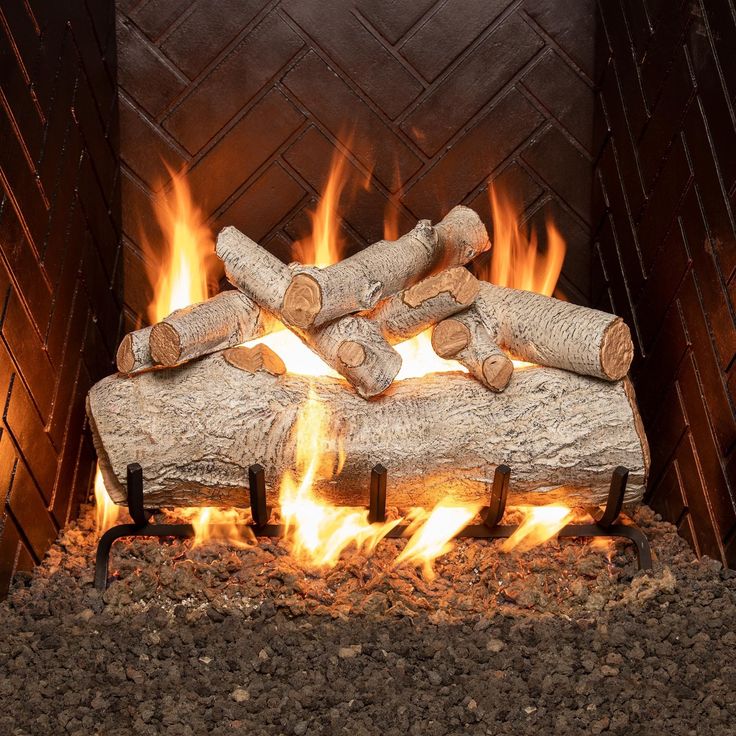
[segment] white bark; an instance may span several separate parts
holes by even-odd
[[[477,279],[463,266],[452,268],[427,278],[404,291],[386,299],[364,316],[376,322],[387,341],[393,344],[412,338],[439,321],[464,309],[473,302],[478,292],[479,285]]]
[[[468,375],[445,373],[401,381],[375,400],[365,403],[336,379],[244,373],[217,354],[179,368],[129,376],[111,375],[94,386],[88,397],[88,412],[106,486],[115,502],[124,502],[126,465],[136,461],[143,467],[146,506],[247,505],[247,467],[257,461],[265,467],[270,503],[278,503],[278,483],[284,471],[296,469],[294,424],[312,389],[331,413],[321,447],[337,456],[340,445],[346,460],[338,477],[315,484],[319,495],[335,504],[366,505],[370,469],[379,461],[389,469],[388,504],[397,506],[432,505],[447,494],[457,501],[485,501],[494,468],[501,462],[512,466],[510,504],[559,500],[581,505],[604,502],[613,469],[620,464],[630,468],[627,502],[641,499],[648,469],[648,450],[628,381],[611,383],[539,366],[518,371],[505,393],[495,395]]]
[[[610,380],[618,380],[627,374],[633,356],[633,344],[628,326],[621,318],[601,311],[565,302],[536,293],[497,286],[483,282],[474,306],[491,333],[496,335],[497,342],[514,356],[526,361]]]
[[[266,334],[270,329],[272,318],[247,296],[237,291],[225,291],[204,302],[192,305],[176,311],[154,326],[150,335],[150,353],[156,363],[170,367],[194,358],[243,343]]]
[[[472,306],[463,312],[443,321],[435,327],[432,336],[432,344],[435,351],[442,358],[456,360],[466,367],[472,375],[493,391],[503,391],[508,384],[514,371],[513,363],[497,344],[494,336],[483,323],[475,308]]]
[[[485,227],[476,213],[467,207],[457,206],[434,228],[427,220],[420,221],[414,229],[395,241],[380,241],[336,264],[320,269],[313,267],[298,269],[284,296],[283,315],[288,322],[302,328],[320,325],[350,313],[372,309],[378,302],[403,290],[430,274],[457,265],[463,265],[490,246]]]
[[[116,364],[119,371],[123,373],[129,374],[152,368],[154,364],[150,351],[149,340],[152,329],[150,326],[128,333],[121,341],[116,354]]]

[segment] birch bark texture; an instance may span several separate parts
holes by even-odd
[[[434,228],[427,219],[420,221],[413,230],[395,241],[379,241],[348,258],[325,268],[297,268],[283,299],[283,316],[288,322],[302,328],[317,326],[351,313],[370,310],[380,301],[398,293],[436,271],[467,263],[490,246],[486,229],[476,212],[464,206],[457,206]]]
[[[414,505],[431,506],[446,495],[459,502],[485,501],[495,466],[504,462],[513,468],[509,503],[543,503],[563,500],[571,506],[605,502],[613,469],[620,464],[630,468],[626,502],[638,501],[643,495],[649,464],[648,448],[629,381],[609,382],[541,366],[520,370],[504,394],[493,394],[467,374],[445,373],[397,382],[383,395],[367,403],[336,379],[245,372],[217,353],[179,368],[127,376],[116,374],[97,382],[88,395],[87,410],[106,486],[114,502],[123,503],[126,497],[125,479],[127,463],[139,462],[143,469],[146,506],[247,506],[248,467],[257,461],[265,467],[270,502],[278,503],[277,484],[285,470],[297,467],[295,421],[312,391],[331,413],[324,439],[325,451],[346,457],[340,475],[315,484],[317,495],[334,504],[367,504],[369,472],[376,463],[381,462],[389,469],[388,504],[404,508]]]
[[[116,354],[116,365],[119,372],[129,374],[138,372],[155,367],[150,351],[149,341],[152,327],[150,326],[129,333],[123,337]]]
[[[613,381],[619,380],[627,374],[633,357],[633,345],[629,328],[620,317],[597,310],[573,304],[532,292],[498,286],[482,281],[474,308],[502,348],[521,360]]]

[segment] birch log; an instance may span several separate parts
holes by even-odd
[[[286,374],[286,367],[281,358],[265,344],[259,344],[252,347],[238,346],[229,348],[223,351],[222,355],[228,363],[241,370],[253,373],[263,371],[275,376]]]
[[[565,302],[536,293],[508,288],[482,282],[474,307],[492,334],[496,334],[498,344],[514,356],[526,361],[610,380],[619,380],[628,372],[633,356],[633,344],[628,326],[621,318],[601,311]]]
[[[238,345],[266,334],[270,329],[273,319],[247,296],[237,291],[225,291],[203,302],[177,310],[153,327],[150,336],[150,353],[154,362],[170,367],[199,356]]]
[[[411,338],[443,319],[468,307],[474,301],[479,289],[479,282],[465,267],[455,267],[425,279],[406,290],[383,301],[364,316],[377,323],[388,343],[395,344]]]
[[[388,468],[388,504],[393,506],[432,505],[447,495],[458,501],[484,501],[496,464],[507,463],[512,469],[510,504],[562,500],[580,506],[605,501],[613,469],[620,464],[630,468],[627,502],[642,498],[649,462],[647,444],[628,380],[612,383],[549,368],[533,367],[520,370],[504,394],[494,394],[467,374],[445,373],[401,381],[372,402],[364,402],[336,379],[245,372],[227,362],[220,353],[182,367],[127,377],[117,374],[101,380],[88,394],[87,409],[105,483],[113,501],[124,503],[126,467],[129,462],[140,462],[144,475],[144,496],[147,507],[208,505],[247,506],[248,466],[256,461],[265,467],[270,502],[276,504],[280,479],[284,471],[297,469],[295,423],[312,390],[330,413],[320,444],[331,456],[345,455],[340,475],[314,484],[317,494],[335,504],[366,505],[370,469],[379,461]]]
[[[119,371],[123,373],[129,374],[152,368],[154,364],[150,351],[149,341],[152,328],[150,326],[128,333],[121,341],[116,354],[116,364]]]
[[[289,325],[292,330],[317,354],[329,365],[346,378],[362,397],[369,398],[384,391],[391,383],[401,367],[401,357],[388,343],[375,323],[362,317],[351,316],[340,319],[317,329],[305,330]],[[252,299],[282,318],[281,303],[291,278],[291,269],[262,247],[233,227],[222,229],[217,239],[216,252],[224,263],[229,281]]]
[[[284,295],[282,313],[287,322],[302,328],[320,325],[350,313],[371,309],[380,301],[401,291],[434,272],[456,265],[463,265],[490,247],[486,230],[478,215],[468,207],[457,206],[434,228],[427,220],[420,221],[414,229],[395,241],[380,241],[336,264],[320,269],[312,267],[298,269]]]
[[[488,330],[473,306],[465,311],[441,322],[434,328],[432,336],[432,347],[439,356],[446,359],[455,359],[467,368],[471,374],[493,391],[501,391],[505,389],[511,378],[514,368],[513,363],[498,345],[494,334]]]

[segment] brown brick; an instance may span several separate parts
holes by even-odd
[[[19,461],[17,465],[8,502],[11,511],[15,520],[28,541],[36,559],[41,560],[56,536],[56,529],[46,509],[42,497],[31,476],[23,463]]]

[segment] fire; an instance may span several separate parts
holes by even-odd
[[[534,507],[518,507],[525,514],[525,518],[511,537],[505,540],[502,546],[502,550],[508,552],[515,550],[523,552],[550,539],[572,519],[572,512],[569,507],[558,505],[550,505]]]
[[[175,310],[208,298],[207,277],[207,260],[213,251],[213,236],[200,209],[194,204],[186,178],[169,171],[172,176],[171,191],[163,190],[155,202],[155,213],[162,232],[165,245],[163,256],[164,262],[159,264],[152,280],[154,284],[154,299],[149,306],[149,319],[152,324],[159,321]]]
[[[566,248],[565,242],[552,221],[548,219],[546,224],[547,238],[547,250],[543,254],[539,249],[536,233],[523,227],[521,223],[521,214],[510,198],[499,195],[491,186],[489,192],[493,225],[493,247],[491,253],[490,269],[478,276],[495,284],[539,293],[549,296],[553,294],[563,265]]]
[[[96,468],[96,472],[94,484],[96,532],[99,538],[102,534],[117,523],[123,513],[123,509],[114,503],[110,497],[105,486],[101,471],[98,463]]]
[[[296,470],[301,479],[298,483],[290,472],[285,473],[281,481],[280,498],[281,516],[286,529],[285,536],[292,541],[292,553],[302,561],[315,566],[334,566],[345,549],[352,544],[358,549],[373,550],[378,543],[400,520],[370,525],[367,511],[346,507],[333,507],[318,501],[312,493],[312,484],[318,480],[327,480],[340,472],[344,459],[340,438],[330,426],[329,411],[311,390],[306,405],[300,410],[294,429],[296,437]]]
[[[432,563],[436,558],[449,552],[452,548],[452,539],[470,522],[480,509],[480,505],[454,506],[442,500],[431,512],[421,509],[412,509],[412,521],[408,531],[413,533],[404,549],[395,560],[396,566],[406,562],[421,564],[425,578],[432,580],[435,576]]]
[[[244,548],[251,546],[256,542],[255,535],[247,526],[248,518],[244,511],[236,508],[224,509],[213,507],[181,509],[176,514],[190,521],[194,531],[192,547],[199,547],[210,541],[223,542],[235,547]]]

